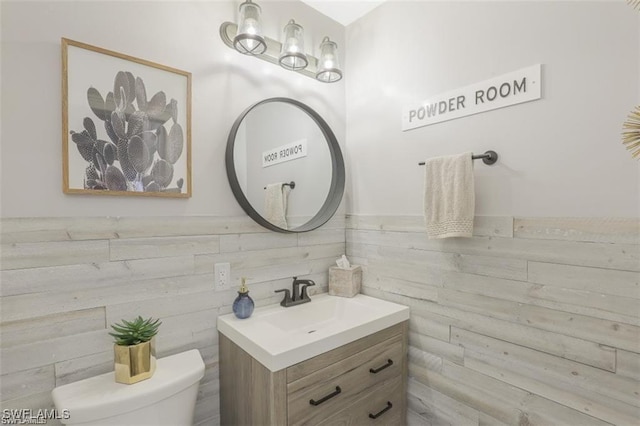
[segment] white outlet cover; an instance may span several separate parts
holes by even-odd
[[[230,289],[231,274],[230,271],[230,263],[216,263],[214,266],[214,285],[216,290],[226,290]]]

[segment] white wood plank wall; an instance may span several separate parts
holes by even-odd
[[[639,425],[640,418],[640,221],[636,219],[476,217],[475,237],[466,239],[427,240],[422,217],[404,216],[347,216],[347,254],[353,262],[364,267],[363,293],[411,306],[409,353],[409,425]]]
[[[52,408],[51,388],[112,370],[112,349],[107,324],[140,314],[159,317],[164,321],[157,344],[160,357],[197,347],[201,351],[207,367],[196,409],[196,425],[219,424],[216,316],[230,312],[235,290],[214,292],[212,266],[218,262],[231,262],[233,283],[247,275],[251,292],[258,306],[279,301],[273,290],[289,285],[292,275],[311,277],[326,291],[328,267],[346,250],[353,262],[364,266],[363,293],[411,306],[410,337],[409,425],[630,425],[640,423],[640,272],[639,221],[634,219],[603,219],[476,217],[475,237],[467,239],[427,240],[421,216],[356,216],[334,219],[318,231],[297,235],[274,234],[241,217],[89,218],[23,218],[1,220],[0,280],[1,408]]]
[[[8,218],[1,221],[0,290],[0,384],[2,408],[26,409],[53,408],[50,392],[54,387],[113,370],[112,343],[107,328],[113,322],[139,315],[158,317],[163,321],[157,343],[158,355],[162,357],[195,348],[200,350],[206,365],[205,376],[200,385],[195,421],[202,426],[219,424],[218,354],[216,325],[217,315],[229,313],[241,276],[249,277],[248,285],[257,306],[274,303],[281,299],[272,290],[290,286],[292,276],[311,278],[317,283],[316,292],[326,291],[328,269],[345,250],[345,218],[333,219],[319,230],[302,234],[277,234],[266,230],[243,217],[72,218]],[[233,290],[214,292],[213,266],[219,262],[229,262],[231,266]]]

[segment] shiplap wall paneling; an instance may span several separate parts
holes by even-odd
[[[347,220],[347,255],[364,269],[363,293],[410,306],[408,423],[414,425],[468,424],[479,425],[635,425],[640,423],[640,293],[639,220],[623,218],[477,218],[473,238],[428,240],[421,217],[401,216],[349,216]]]
[[[248,286],[258,307],[281,300],[273,290],[290,286],[292,275],[316,280],[317,285],[311,292],[327,291],[327,269],[345,252],[344,218],[336,217],[319,230],[301,234],[278,234],[265,230],[247,218],[203,217],[125,218],[8,218],[1,221],[0,283],[1,403],[3,408],[53,408],[50,392],[55,387],[113,370],[112,340],[107,329],[111,323],[140,315],[160,318],[163,322],[157,340],[158,356],[163,357],[194,348],[199,349],[206,366],[205,375],[200,384],[194,422],[199,425],[219,425],[218,339],[216,327],[217,315],[229,313],[242,277],[249,277]],[[225,291],[214,291],[213,268],[217,262],[230,262],[232,289]]]

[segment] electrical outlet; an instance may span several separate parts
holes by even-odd
[[[214,280],[215,290],[226,290],[230,289],[231,276],[230,271],[230,263],[216,263],[214,266]]]

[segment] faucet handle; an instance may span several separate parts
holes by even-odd
[[[300,293],[299,290],[299,284],[300,284],[297,279],[297,275],[293,277],[292,290],[292,301],[297,301],[299,298]]]
[[[310,280],[306,280],[306,282],[302,283],[301,298],[302,299],[309,299],[309,297],[307,293],[307,287],[315,286],[316,285],[314,281]]]
[[[289,289],[280,289],[274,291],[275,293],[284,292],[285,294],[284,298],[283,299],[280,304],[282,306],[288,306],[292,301]]]

